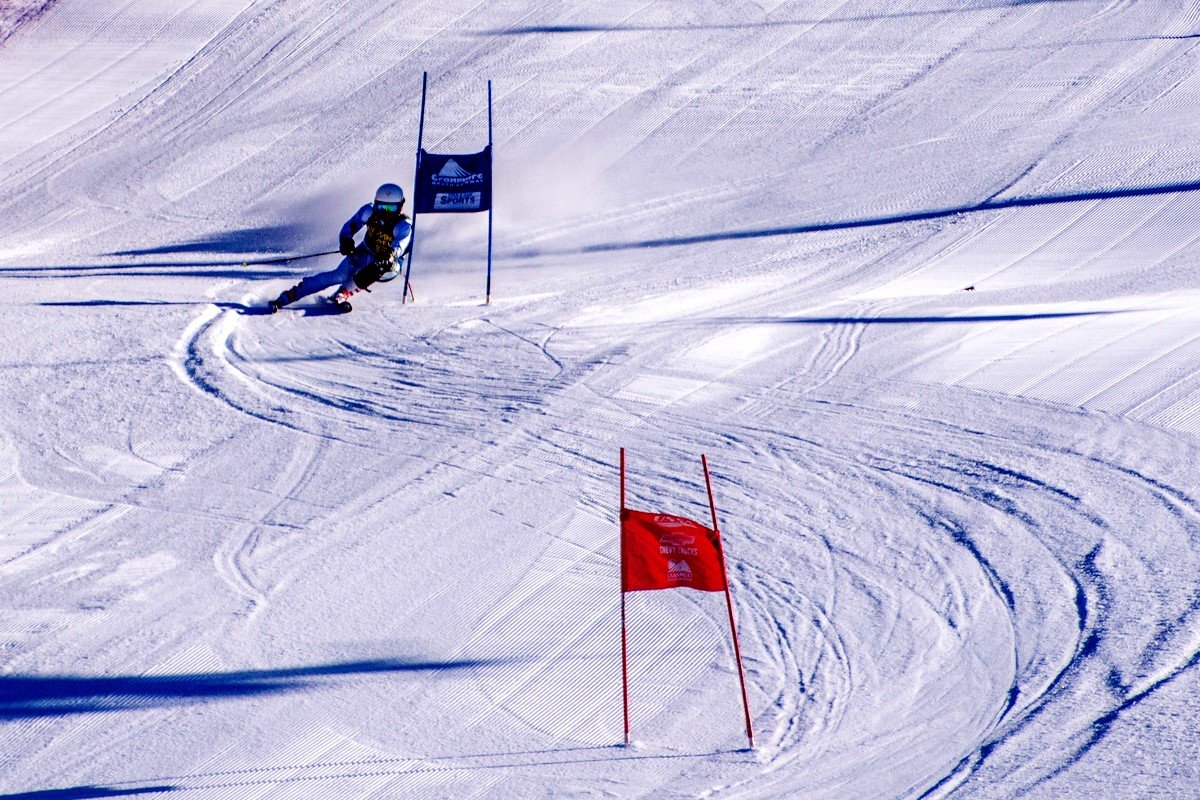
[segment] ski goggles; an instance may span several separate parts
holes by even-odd
[[[382,203],[378,202],[374,204],[375,208],[386,213],[397,213],[402,203]]]

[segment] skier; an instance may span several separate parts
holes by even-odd
[[[335,269],[304,278],[299,284],[283,292],[268,304],[271,313],[302,298],[336,285],[339,289],[330,299],[343,312],[352,311],[348,298],[376,282],[390,280],[400,273],[400,264],[411,243],[412,226],[407,216],[401,210],[405,200],[403,190],[397,184],[385,183],[378,188],[374,201],[363,206],[342,227],[339,235],[340,253],[345,257]],[[355,246],[354,235],[365,226],[366,232],[362,243]]]

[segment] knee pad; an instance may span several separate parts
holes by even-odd
[[[371,285],[377,282],[382,274],[386,270],[386,266],[377,262],[369,265],[359,270],[354,274],[353,279],[354,284],[359,288],[365,290]]]

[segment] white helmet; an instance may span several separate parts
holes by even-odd
[[[377,208],[382,206],[382,210],[398,211],[405,201],[404,193],[401,187],[392,183],[386,183],[378,187],[375,197],[374,204]]]

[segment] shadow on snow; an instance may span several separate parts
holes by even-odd
[[[0,800],[92,800],[100,798],[122,797],[143,794],[158,793],[174,791],[177,787],[171,786],[149,786],[138,788],[109,788],[94,786],[82,786],[73,788],[41,790],[0,795]]]
[[[172,244],[111,252],[106,255],[113,256],[138,256],[194,253],[231,254],[258,254],[269,248],[271,243],[288,242],[305,230],[305,226],[297,224],[263,226],[222,232],[195,240]]]
[[[753,30],[780,27],[809,26],[866,22],[965,13],[1043,4],[1076,2],[1080,0],[1009,0],[1002,2],[971,4],[931,9],[848,16],[831,16],[805,19],[773,20],[740,23],[704,24],[623,25],[585,24],[539,25],[477,31],[475,36],[513,36],[543,34],[670,32],[681,31]]]
[[[991,211],[1102,200],[1193,192],[1200,189],[1200,180],[1121,189],[1099,189],[1088,191],[1018,197],[1006,200],[989,199],[974,205],[906,212],[886,216],[764,228],[757,228],[622,242],[604,242],[573,248],[519,251],[512,254],[514,258],[533,258],[550,255],[571,255],[579,253],[602,253],[621,250],[637,250],[731,241],[742,239],[761,239],[776,236],[793,236],[804,233],[819,233],[933,220]]]
[[[86,307],[127,307],[196,306],[213,305],[223,309],[235,311],[240,314],[251,316],[266,315],[272,312],[264,305],[247,305],[242,303],[205,300],[187,301],[142,300],[90,299],[73,301],[44,301],[36,305],[44,307],[79,308]]]
[[[783,317],[724,317],[711,321],[719,323],[827,325],[846,324],[884,325],[893,324],[987,323],[1058,319],[1107,315],[1125,313],[1120,310],[1106,311],[1079,311],[962,315],[916,315],[865,317],[843,316]]]
[[[493,660],[415,661],[401,660],[370,660],[292,668],[192,674],[97,677],[65,675],[0,675],[0,721],[114,711],[130,711],[283,693],[329,685],[336,678],[411,672],[436,672],[474,668],[499,663]]]
[[[822,223],[738,230],[623,242],[593,244],[567,252],[600,252],[669,247],[745,239],[750,239],[842,230],[930,220],[982,212],[1079,202],[1160,195],[1200,190],[1200,180],[1140,187],[1030,196],[1008,199],[989,199],[975,205],[901,213],[892,215]],[[532,256],[543,254],[535,251],[521,254]]]
[[[0,267],[0,276],[8,278],[43,279],[47,277],[57,279],[111,277],[146,277],[207,278],[245,280],[267,280],[281,278],[293,278],[304,271],[305,267],[267,269],[255,268],[250,264],[279,263],[285,262],[232,262],[200,262],[190,263],[168,262],[139,262],[126,266],[119,264],[36,266]]]

